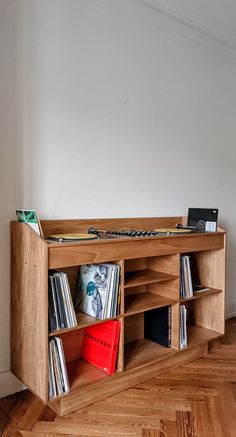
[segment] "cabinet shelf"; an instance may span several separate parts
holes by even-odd
[[[177,352],[177,350],[171,347],[169,348],[164,347],[154,342],[148,340],[144,338],[138,340],[130,342],[125,345],[125,371],[131,370],[140,367],[144,366],[148,363],[157,362],[169,357]],[[187,328],[188,344],[188,348],[180,350],[179,352],[183,352],[185,350],[205,344],[215,339],[219,338],[222,334],[218,332],[209,329],[194,325],[189,325]]]
[[[174,279],[178,279],[178,275],[173,275],[159,271],[149,270],[151,269],[147,269],[145,270],[130,272],[126,273],[125,278],[124,288],[129,288],[147,284],[152,284],[152,283],[168,281]]]
[[[54,337],[52,336],[60,335],[73,331],[79,330],[86,327],[97,324],[102,323],[109,320],[117,320],[121,318],[121,315],[108,319],[97,319],[91,316],[86,314],[76,310],[77,326],[70,328],[60,329],[53,331],[49,333],[49,337]]]
[[[189,301],[196,299],[200,299],[213,294],[221,293],[223,291],[219,289],[211,288],[209,286],[209,289],[204,291],[198,292],[197,292],[191,297],[183,299],[180,300],[181,303]]]
[[[131,295],[126,297],[125,300],[125,316],[129,316],[134,314],[141,313],[148,310],[165,306],[171,305],[177,302],[176,300],[172,299],[154,293],[148,292],[143,293]]]
[[[132,370],[144,366],[148,363],[152,363],[160,361],[166,358],[171,356],[176,350],[172,348],[166,348],[158,344],[144,338],[130,342],[125,345],[125,371]]]
[[[105,378],[103,379],[110,377],[99,369],[83,360],[84,359],[79,359],[68,364],[67,367],[68,377],[71,390],[83,389],[83,388],[88,386],[99,380]]]
[[[209,342],[222,336],[223,334],[217,331],[216,331],[203,327],[192,324],[191,324],[187,326],[187,335],[188,347],[196,346],[201,344],[205,344]]]

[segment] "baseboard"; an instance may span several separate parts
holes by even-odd
[[[236,312],[232,312],[232,313],[226,315],[225,318],[225,319],[229,319],[235,317],[236,317]]]
[[[1,372],[0,375],[0,398],[17,392],[25,389],[26,387],[9,371],[5,371],[7,372]]]
[[[236,316],[236,299],[234,299],[227,303],[226,301],[226,309],[225,314],[226,312],[225,319],[228,319]]]

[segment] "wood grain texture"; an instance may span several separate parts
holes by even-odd
[[[142,312],[137,314],[130,316],[125,317],[124,322],[124,343],[128,343],[137,340],[143,339],[144,337],[144,313]]]
[[[73,296],[75,295],[80,265],[85,263],[112,262],[121,266],[120,282],[121,310],[121,331],[117,364],[118,370],[114,376],[106,377],[98,370],[80,360],[80,352],[83,335],[83,328],[92,324],[102,322],[77,312],[78,327],[58,332],[63,341],[71,388],[71,393],[50,402],[50,406],[59,414],[65,414],[77,408],[81,408],[147,379],[155,373],[159,374],[166,370],[206,354],[208,342],[222,335],[224,331],[224,315],[225,275],[224,271],[225,253],[225,232],[181,235],[143,238],[101,240],[71,243],[49,243],[41,239],[26,224],[13,223],[12,228],[15,235],[13,239],[13,259],[14,281],[12,295],[22,294],[22,300],[19,306],[16,320],[21,323],[22,334],[27,348],[19,349],[12,354],[17,363],[23,363],[23,367],[26,371],[17,374],[29,387],[43,399],[47,400],[47,380],[48,376],[47,361],[47,276],[48,268],[55,267],[59,268],[68,274]],[[188,309],[188,349],[178,352],[179,344],[179,274],[181,253],[191,253],[202,283],[218,290],[212,290],[198,298],[185,303]],[[168,350],[143,339],[143,313],[150,309],[172,304],[172,348]],[[37,375],[37,385],[33,385],[32,380],[34,372],[29,359],[30,353],[37,362],[39,355],[44,364]],[[115,220],[98,220],[99,228],[106,224],[129,227],[129,219]],[[68,233],[70,226],[84,226],[86,221],[72,221],[59,222]],[[153,227],[154,219],[137,219],[140,228]],[[37,340],[32,348],[28,327]],[[164,225],[164,217],[159,221],[167,228],[169,217]],[[52,222],[48,229],[58,225],[58,222]],[[23,306],[30,310],[26,318],[26,310],[21,311]],[[38,310],[39,319],[35,316],[36,306]],[[24,260],[17,266],[16,259]],[[30,293],[34,286],[37,293]],[[29,355],[24,353],[30,350]],[[191,422],[188,416],[189,427]],[[17,339],[16,344],[21,344]]]
[[[174,279],[176,279],[176,276],[160,271],[151,270],[147,269],[148,270],[143,270],[132,272],[128,272],[125,277],[125,281],[124,286],[126,288],[134,287],[147,284],[152,284],[152,283],[168,281]]]
[[[89,227],[93,227],[97,229],[113,230],[116,229],[137,229],[152,230],[158,227],[158,228],[169,227],[173,228],[178,223],[182,223],[182,217],[178,216],[176,217],[169,217],[128,218],[89,219],[71,220],[42,220],[41,223],[44,234],[48,236],[52,234],[65,233],[74,233],[87,232]]]
[[[158,294],[154,293],[146,292],[148,293],[144,293],[135,295],[131,295],[125,298],[125,312],[126,316],[127,316],[152,309],[170,305],[176,302],[172,299],[167,298],[169,297],[159,296]]]
[[[126,372],[113,375],[103,378],[84,388],[82,388],[78,391],[72,391],[66,396],[64,396],[53,402],[52,408],[56,407],[60,415],[65,415],[72,411],[85,406],[128,388],[133,385],[145,380],[155,375],[163,373],[167,369],[174,368],[182,364],[196,359],[205,354],[205,345],[193,348],[189,348],[180,352],[172,350],[168,358],[165,352],[162,356],[154,356],[150,362],[148,355],[148,359],[144,361],[144,357],[143,353],[137,356],[136,363],[132,357],[132,366],[125,366]]]
[[[192,255],[194,268],[198,275],[202,284],[206,285],[206,286],[222,290],[222,292],[210,297],[210,296],[203,299],[199,298],[195,304],[194,313],[195,323],[201,326],[218,331],[223,334],[224,333],[225,307],[225,273],[226,251],[226,235],[224,235],[224,246],[222,249],[207,251],[203,253],[196,253]]]
[[[175,303],[177,304],[172,305],[171,310],[171,322],[172,320],[171,327],[171,344],[172,348],[179,350],[179,345],[180,321],[180,307],[179,303]]]
[[[160,237],[129,238],[102,240],[72,243],[51,243],[48,245],[49,255],[49,268],[60,268],[89,263],[93,263],[115,261],[119,259],[127,260],[136,258],[139,253],[144,257],[160,256],[181,253],[187,253],[191,251],[201,251],[222,249],[224,246],[224,233],[215,234],[208,233],[206,234],[190,234],[170,236]]]
[[[179,300],[179,296],[180,292],[179,293],[180,288],[179,286],[180,282],[179,277],[177,279],[169,280],[162,282],[151,284],[148,285],[148,291],[152,293],[155,293],[162,296],[167,298],[174,299],[175,301]]]
[[[235,437],[236,397],[236,318],[226,321],[226,332],[225,336],[211,343],[210,352],[207,356],[194,361],[174,370],[167,371],[160,376],[156,376],[98,402],[62,417],[58,417],[39,401],[34,402],[34,396],[28,391],[23,392],[0,399],[0,412],[2,437],[72,437],[88,436],[103,437],[107,435],[131,436],[170,437]]]
[[[152,257],[148,258],[148,269],[152,270],[161,271],[175,276],[179,276],[180,268],[180,258],[179,254],[175,254],[177,255],[170,255],[164,256]]]
[[[11,371],[45,402],[48,398],[48,296],[48,277],[47,254],[47,245],[27,224],[21,223],[12,223],[11,230]]]

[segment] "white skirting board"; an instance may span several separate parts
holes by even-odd
[[[236,312],[232,312],[231,314],[226,315],[225,319],[229,319],[235,317],[236,317]]]
[[[226,314],[225,318],[228,319],[232,318],[236,316],[236,299],[233,300],[231,300],[228,304],[226,301]]]
[[[9,371],[4,372],[0,373],[0,398],[17,392],[25,389],[26,387]]]

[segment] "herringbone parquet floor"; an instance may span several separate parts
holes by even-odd
[[[3,437],[78,437],[82,436],[93,437],[119,436],[127,437],[131,436],[144,437],[236,437],[236,318],[226,321],[226,334],[223,338],[212,343],[209,355],[196,361],[141,384],[61,418],[57,417],[49,408],[45,406],[28,391],[23,392],[0,399],[0,431]]]

